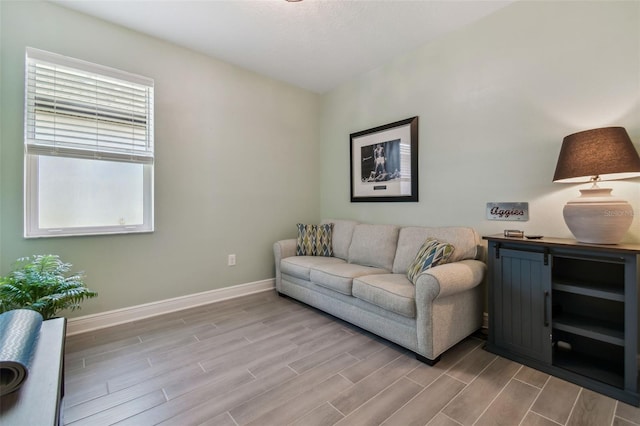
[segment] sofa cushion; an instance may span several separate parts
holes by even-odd
[[[353,278],[367,275],[388,273],[387,270],[354,264],[342,263],[332,263],[330,264],[323,264],[312,268],[310,272],[310,280],[314,283],[323,287],[331,289],[350,296],[352,295],[352,284]]]
[[[406,274],[410,265],[415,258],[418,251],[427,238],[431,238],[454,245],[455,249],[449,260],[451,262],[467,259],[475,259],[477,255],[477,250],[479,243],[479,237],[477,233],[473,228],[465,227],[403,227],[399,232],[398,243],[392,270],[393,273]]]
[[[454,251],[454,247],[450,244],[438,241],[437,239],[428,238],[424,243],[418,252],[414,260],[409,267],[407,273],[407,277],[414,285],[416,277],[424,271],[439,264],[446,263]]]
[[[358,222],[347,220],[332,220],[328,219],[322,221],[322,224],[332,223],[333,225],[332,239],[333,255],[346,260],[348,256],[349,247],[351,243],[353,232]]]
[[[310,279],[310,269],[324,264],[346,263],[345,260],[334,257],[306,256],[293,256],[281,260],[280,265],[281,273],[287,274],[301,279],[308,280]]]
[[[333,224],[308,225],[302,224],[297,224],[298,233],[296,243],[296,256],[302,256],[306,255],[315,256],[333,256],[332,243],[332,232]]]
[[[368,266],[382,268],[391,271],[393,264],[398,239],[399,227],[394,225],[382,225],[360,224],[355,227],[349,251],[348,262]]]
[[[415,286],[410,282],[404,274],[379,274],[360,277],[353,280],[352,292],[353,296],[377,306],[409,318],[416,318]]]

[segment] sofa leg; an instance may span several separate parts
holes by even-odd
[[[430,366],[434,366],[436,363],[440,361],[441,357],[441,356],[436,357],[434,360],[429,359],[421,355],[417,354],[415,354],[416,359],[421,362],[425,363]]]

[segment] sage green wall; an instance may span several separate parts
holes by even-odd
[[[0,273],[6,273],[15,258],[35,253],[56,253],[88,273],[88,283],[101,296],[84,304],[83,310],[69,316],[89,314],[273,277],[271,245],[274,240],[295,235],[291,224],[327,217],[351,218],[368,222],[474,226],[482,233],[500,232],[506,228],[524,228],[527,232],[570,237],[561,215],[563,203],[576,196],[581,186],[550,183],[562,137],[575,131],[614,124],[626,127],[637,147],[640,143],[640,2],[517,2],[472,25],[401,56],[382,67],[358,77],[321,97],[175,46],[47,3],[0,1],[0,191]],[[152,77],[156,83],[156,230],[153,234],[28,240],[22,239],[23,83],[25,45],[40,48]],[[349,133],[413,116],[420,116],[419,203],[349,203]],[[485,206],[488,201],[528,201],[532,220],[523,223],[486,221]],[[640,179],[606,183],[640,212]],[[626,240],[640,243],[640,222],[636,219]],[[228,253],[238,254],[238,266],[226,267]]]
[[[528,233],[572,237],[562,218],[562,208],[567,201],[578,196],[580,185],[554,184],[552,179],[563,136],[577,131],[612,125],[625,126],[637,148],[640,144],[640,2],[565,2],[519,1],[474,24],[397,58],[384,66],[360,76],[323,96],[321,130],[321,215],[381,223],[474,226],[481,234],[498,233],[510,228],[523,229]],[[419,115],[419,203],[350,203],[349,184],[349,133]],[[531,220],[527,222],[486,221],[486,202],[529,202]],[[637,213],[626,240],[640,242],[640,179],[602,183],[631,202]]]
[[[86,16],[46,2],[17,2],[4,0],[0,3],[1,23],[1,142],[0,273],[7,273],[16,257],[39,253],[56,253],[86,272],[88,285],[99,292],[99,297],[86,302],[81,310],[69,316],[85,315],[240,284],[274,278],[272,245],[277,239],[294,236],[296,221],[317,221],[319,217],[319,96],[170,44]],[[144,75],[155,79],[155,219],[156,231],[150,234],[25,240],[22,236],[23,116],[23,81],[25,46],[30,46]],[[237,254],[237,267],[226,266],[229,253]]]

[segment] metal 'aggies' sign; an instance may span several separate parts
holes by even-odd
[[[486,207],[487,219],[491,220],[512,221],[529,221],[529,210],[527,202],[506,202],[502,203],[494,202],[489,202]]]

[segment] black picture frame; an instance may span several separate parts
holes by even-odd
[[[351,202],[418,202],[418,116],[350,134],[350,162]]]

